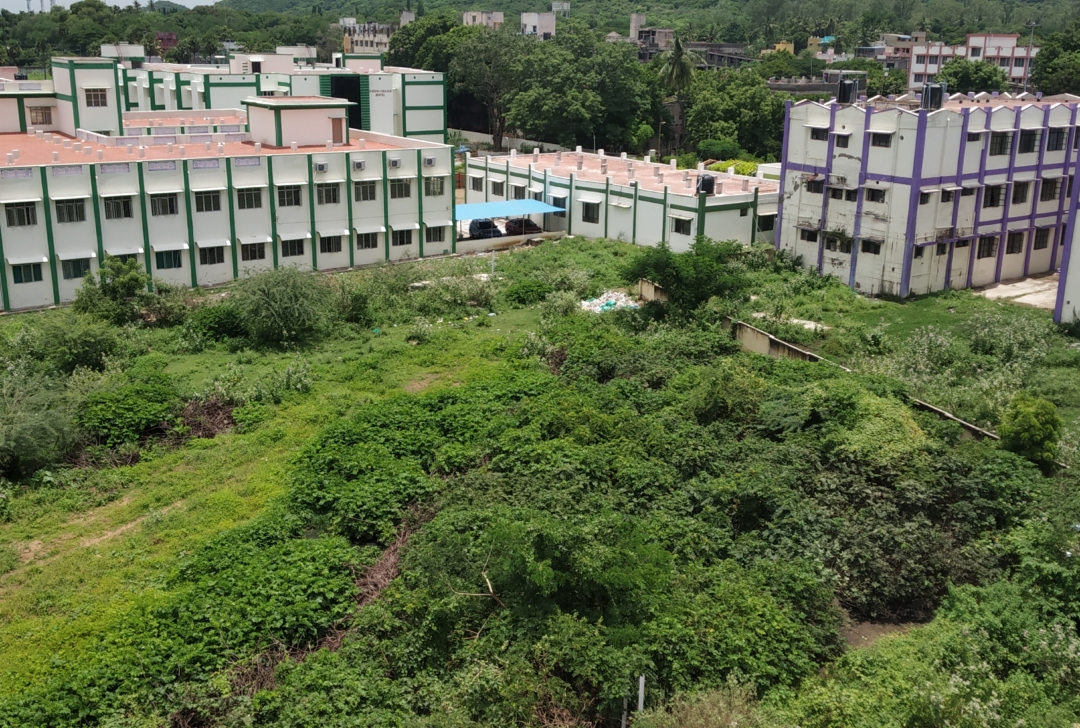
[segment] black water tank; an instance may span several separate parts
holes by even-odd
[[[920,101],[921,108],[933,110],[942,108],[944,101],[946,90],[946,85],[939,83],[928,83],[924,85]]]
[[[708,174],[698,176],[698,180],[697,189],[698,193],[704,193],[707,195],[713,195],[715,188],[715,180],[713,176]]]
[[[838,103],[846,105],[850,105],[854,103],[857,97],[858,89],[858,85],[856,81],[848,79],[842,79],[839,83],[837,97]]]

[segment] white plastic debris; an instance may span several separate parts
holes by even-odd
[[[639,308],[637,302],[626,294],[618,291],[605,291],[602,295],[596,298],[586,300],[581,302],[581,309],[598,313],[624,308]]]

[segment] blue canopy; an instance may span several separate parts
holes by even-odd
[[[456,220],[466,220],[515,217],[564,211],[563,208],[556,207],[537,200],[529,199],[456,205]]]

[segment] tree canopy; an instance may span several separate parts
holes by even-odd
[[[961,93],[991,91],[1002,91],[1010,88],[1009,79],[1005,71],[995,64],[982,61],[972,61],[962,58],[956,58],[945,63],[940,72],[935,77],[935,81],[947,83],[949,93]]]

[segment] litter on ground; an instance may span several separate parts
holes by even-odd
[[[610,311],[622,308],[639,308],[638,303],[626,294],[618,291],[605,291],[602,295],[596,298],[586,300],[581,302],[581,309],[588,311],[597,312],[597,313]]]

